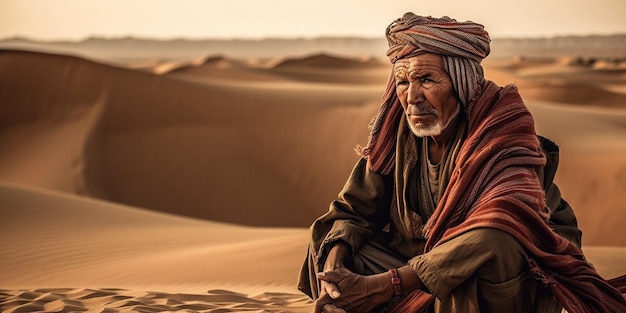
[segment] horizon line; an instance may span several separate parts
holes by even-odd
[[[79,38],[56,38],[50,39],[38,38],[33,36],[19,35],[0,37],[0,41],[18,40],[22,40],[45,43],[60,43],[65,42],[78,43],[90,40],[122,40],[127,39],[153,41],[188,41],[192,42],[196,41],[255,41],[278,40],[290,41],[291,40],[309,40],[332,39],[351,39],[374,40],[384,40],[386,36],[354,35],[336,35],[324,34],[312,36],[266,36],[262,37],[244,36],[223,37],[217,36],[196,37],[182,36],[161,37],[138,35],[96,35],[98,34]],[[535,39],[545,39],[568,38],[575,37],[579,38],[590,37],[603,37],[626,36],[626,32],[615,32],[611,33],[568,34],[535,35],[521,36],[516,35],[502,36],[493,36],[490,40],[512,40]]]

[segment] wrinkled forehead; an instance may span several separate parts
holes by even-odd
[[[399,74],[404,74],[413,72],[426,71],[438,73],[442,74],[445,73],[447,74],[444,68],[442,56],[437,54],[429,53],[424,53],[418,55],[405,58],[397,60],[393,65],[394,73]]]

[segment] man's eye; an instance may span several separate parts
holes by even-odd
[[[429,88],[433,87],[436,83],[436,81],[430,78],[423,78],[421,81],[422,86],[425,88]]]
[[[403,80],[399,80],[396,82],[396,86],[402,86],[410,84],[407,82],[409,81]]]

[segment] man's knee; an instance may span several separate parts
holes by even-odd
[[[394,252],[389,249],[384,245],[375,241],[368,241],[355,255],[353,260],[353,266],[352,270],[363,275],[370,275],[385,272],[392,268],[397,268],[406,265],[407,260],[400,257]]]
[[[491,250],[490,257],[477,272],[478,278],[486,281],[495,283],[507,281],[519,275],[525,267],[527,257],[524,249],[516,238],[505,232],[500,230],[489,228],[483,228],[472,231],[485,248]]]

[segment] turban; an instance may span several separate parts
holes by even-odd
[[[399,59],[427,52],[438,54],[444,56],[464,57],[480,63],[490,52],[490,38],[482,25],[468,21],[464,22],[459,22],[448,17],[436,18],[419,16],[409,12],[388,26],[386,34],[389,45],[388,55],[393,63]]]
[[[398,60],[426,53],[434,53],[442,56],[444,68],[449,75],[458,99],[464,107],[466,112],[470,110],[472,101],[477,97],[484,79],[484,72],[480,63],[490,52],[490,38],[482,25],[470,21],[459,22],[448,17],[436,18],[419,16],[409,12],[388,26],[386,32],[389,48],[387,55],[393,64]],[[370,126],[371,130],[368,143],[365,148],[357,146],[356,153],[369,158],[368,163],[371,170],[384,174],[390,174],[395,165],[395,147],[399,121],[402,116],[402,109],[395,91],[395,79],[392,71],[389,77],[386,91],[383,97],[381,106],[378,113],[374,118]]]

